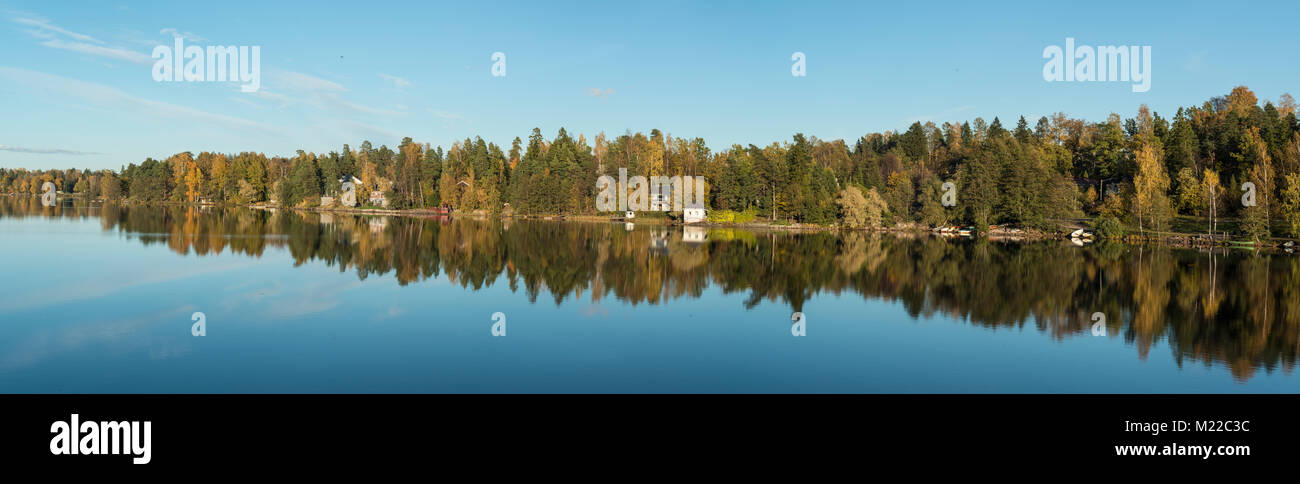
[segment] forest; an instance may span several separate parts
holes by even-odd
[[[1009,122],[979,118],[961,123],[914,122],[904,131],[867,134],[851,142],[796,134],[788,141],[710,148],[702,138],[675,137],[656,129],[610,137],[601,132],[591,139],[561,130],[549,140],[535,127],[525,140],[516,137],[507,148],[475,136],[443,148],[405,138],[394,148],[363,143],[322,154],[300,150],[291,158],[254,153],[182,152],[162,160],[148,159],[116,170],[32,170],[0,167],[0,193],[38,195],[47,180],[65,193],[105,200],[311,207],[339,194],[343,180],[360,179],[363,206],[372,190],[382,193],[391,209],[447,207],[460,211],[525,214],[595,214],[596,178],[626,168],[630,174],[702,176],[708,181],[708,206],[713,211],[747,213],[773,222],[849,227],[974,225],[979,231],[995,223],[1051,231],[1064,220],[1089,219],[1101,232],[1162,231],[1194,226],[1198,231],[1230,232],[1258,239],[1273,236],[1300,237],[1300,128],[1294,98],[1285,93],[1275,102],[1260,99],[1243,85],[1197,106],[1182,107],[1169,118],[1141,105],[1132,118],[1114,114],[1099,122],[1072,118],[1063,113]],[[946,181],[954,184],[956,205],[946,206],[941,202]],[[1246,183],[1253,184],[1251,204],[1243,203]]]

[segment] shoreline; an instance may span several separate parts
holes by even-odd
[[[645,216],[629,221],[634,224],[714,228],[763,230],[793,232],[862,232],[919,235],[931,235],[942,238],[971,239],[983,238],[993,242],[1027,242],[1051,240],[1070,241],[1069,231],[1054,232],[1023,228],[994,226],[978,235],[963,235],[920,226],[915,223],[899,224],[892,227],[866,228],[849,228],[811,224],[759,222],[741,223],[719,223],[706,221],[690,224],[681,223],[666,216]],[[336,214],[422,218],[462,218],[512,220],[538,220],[554,222],[599,222],[616,223],[625,221],[618,216],[554,214],[547,215],[529,214],[492,214],[483,210],[468,212],[452,210],[325,207],[286,207],[262,203],[245,205],[164,201],[122,201],[116,202],[131,205],[164,205],[253,209],[271,211],[285,210],[326,214]],[[1085,241],[1084,245],[1096,244],[1101,241],[1124,243],[1130,245],[1157,245],[1180,248],[1197,249],[1217,248],[1251,250],[1277,250],[1289,252],[1300,245],[1295,238],[1273,237],[1255,242],[1234,239],[1230,236],[1180,232],[1149,232],[1147,233],[1127,233],[1122,236],[1109,238],[1098,237]],[[1060,221],[1063,228],[1083,228],[1095,231],[1085,220]],[[86,200],[89,203],[107,203],[104,199]],[[17,197],[16,193],[2,196]],[[71,198],[85,200],[81,197],[67,196]]]
[[[1095,228],[1078,220],[1062,221],[1063,232],[1051,232],[1034,229],[995,226],[979,235],[966,236],[941,231],[937,228],[925,228],[914,223],[898,224],[892,227],[868,228],[851,228],[795,223],[782,224],[767,222],[731,223],[702,222],[687,224],[675,221],[665,216],[644,217],[630,221],[635,224],[715,228],[768,230],[792,232],[864,232],[934,236],[944,238],[984,238],[994,242],[1028,242],[1049,240],[1070,241],[1070,231],[1064,228],[1085,228],[1095,232]],[[499,219],[538,220],[557,222],[575,221],[582,222],[627,222],[616,216],[559,214],[555,215],[492,215],[482,210],[470,213],[455,211],[445,212],[426,209],[365,209],[334,207],[279,207],[264,205],[248,205],[244,208],[279,209],[323,213],[337,213],[361,215],[386,215],[422,218],[445,217],[449,218],[464,217],[479,219],[495,218]],[[1122,236],[1110,238],[1094,237],[1084,244],[1094,244],[1102,240],[1133,245],[1156,245],[1194,249],[1212,248],[1286,249],[1285,242],[1297,244],[1295,239],[1275,237],[1251,243],[1215,235],[1214,239],[1203,233],[1165,232],[1150,232],[1146,233],[1128,233]]]

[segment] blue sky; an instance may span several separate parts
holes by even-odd
[[[396,145],[404,135],[443,146],[475,134],[504,146],[538,126],[549,138],[561,127],[587,136],[659,129],[676,136],[702,137],[716,150],[734,143],[766,144],[802,132],[822,138],[852,140],[866,133],[902,129],[915,120],[954,121],[1000,116],[1006,125],[1058,111],[1097,121],[1114,111],[1129,118],[1143,102],[1168,117],[1180,106],[1196,105],[1237,85],[1248,85],[1262,99],[1275,100],[1286,91],[1300,96],[1294,25],[1300,2],[926,2],[380,2],[0,2],[0,166],[35,168],[113,168],[182,151],[259,152],[289,156],[299,149],[322,152],[362,143]],[[1063,44],[1068,36],[1081,45],[1149,45],[1152,49],[1152,83],[1149,92],[1132,93],[1131,83],[1048,83],[1042,78],[1044,47]],[[187,45],[261,46],[261,90],[241,93],[237,83],[165,83],[152,79],[154,45],[171,45],[176,34],[188,37]],[[791,76],[792,52],[806,53],[806,77]],[[506,53],[506,77],[491,76],[491,54]]]

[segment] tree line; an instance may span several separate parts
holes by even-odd
[[[1050,230],[1062,219],[1093,217],[1100,227],[1125,226],[1138,230],[1167,230],[1179,216],[1204,218],[1206,231],[1216,231],[1218,217],[1232,218],[1238,232],[1255,237],[1287,234],[1300,237],[1300,130],[1294,99],[1285,93],[1276,103],[1260,100],[1246,87],[1179,110],[1168,119],[1142,105],[1131,119],[1115,114],[1095,123],[1058,113],[1029,122],[1022,116],[1011,127],[998,118],[954,123],[915,122],[905,131],[866,134],[851,143],[796,134],[791,140],[764,145],[734,145],[714,152],[701,138],[674,137],[657,129],[608,137],[602,132],[590,140],[562,129],[549,140],[535,127],[525,140],[516,137],[507,149],[476,136],[439,148],[405,137],[395,149],[366,143],[323,154],[301,151],[291,158],[250,152],[234,154],[181,152],[162,160],[147,159],[116,171],[0,169],[0,192],[40,194],[43,183],[50,180],[61,191],[106,199],[311,207],[340,194],[342,179],[360,179],[359,200],[366,204],[371,191],[382,193],[392,209],[447,208],[535,214],[594,214],[596,178],[622,169],[648,176],[704,176],[709,183],[707,205],[714,210],[748,211],[774,221],[853,226],[970,224],[981,230],[991,224],[1015,224]],[[1254,185],[1252,206],[1239,202],[1246,182]],[[951,191],[955,205],[941,202]]]

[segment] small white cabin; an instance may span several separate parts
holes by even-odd
[[[701,222],[706,220],[706,209],[701,207],[699,208],[685,208],[683,211],[683,222],[688,224]]]

